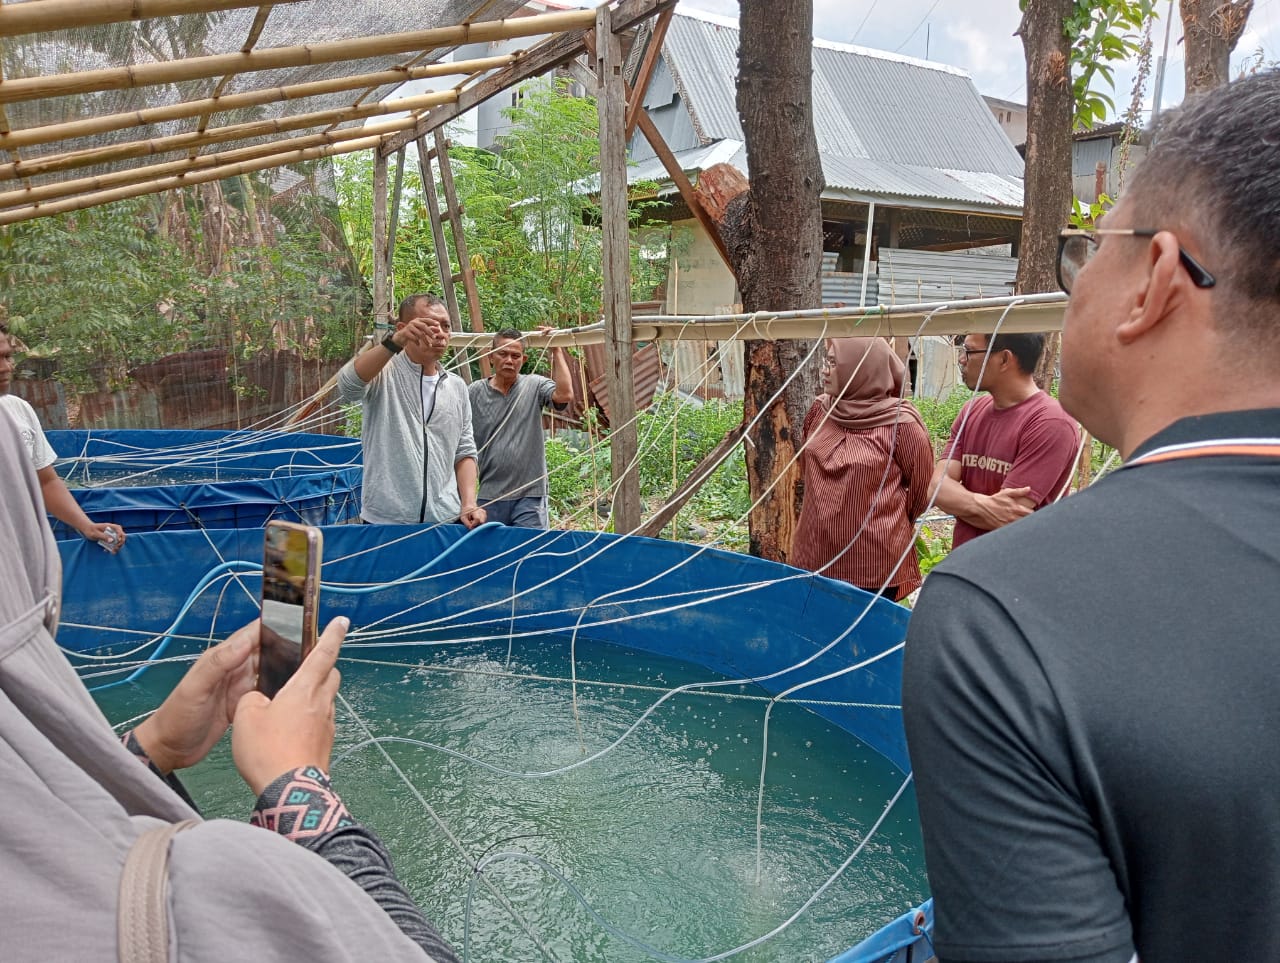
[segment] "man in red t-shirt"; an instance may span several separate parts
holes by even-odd
[[[952,426],[950,437],[931,483],[937,489],[936,506],[956,516],[953,549],[987,531],[1006,525],[1053,501],[1065,493],[1078,454],[1080,437],[1078,425],[1051,396],[1037,387],[1032,375],[1044,349],[1043,334],[1006,334],[990,340],[984,335],[968,335],[959,349],[959,364],[967,387],[989,393],[966,403]]]

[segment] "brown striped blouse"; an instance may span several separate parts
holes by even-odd
[[[790,563],[874,592],[887,584],[890,598],[902,598],[922,584],[914,544],[914,522],[927,506],[934,461],[928,432],[913,418],[905,417],[894,425],[851,431],[829,419],[822,421],[826,409],[815,401],[804,420],[802,462],[804,489],[802,508],[793,541]]]

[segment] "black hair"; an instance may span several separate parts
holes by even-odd
[[[991,353],[1007,350],[1013,355],[1021,371],[1025,374],[1033,374],[1045,348],[1045,335],[1041,333],[1030,333],[1028,334],[1001,334],[989,339],[989,348]]]
[[[505,328],[498,331],[493,335],[492,346],[496,348],[499,340],[513,341],[520,342],[523,348],[523,333],[516,329],[512,328]]]
[[[398,308],[398,321],[402,322],[407,321],[409,316],[417,307],[420,302],[425,302],[429,306],[443,306],[444,302],[439,296],[432,293],[416,293],[408,296],[401,301]]]

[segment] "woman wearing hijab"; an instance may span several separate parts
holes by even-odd
[[[398,882],[382,842],[352,818],[330,786],[327,772],[334,734],[333,707],[339,680],[334,666],[347,625],[335,619],[298,672],[272,700],[252,690],[258,641],[256,622],[203,654],[155,714],[122,739],[115,734],[54,642],[60,602],[60,559],[43,510],[40,489],[14,424],[0,417],[0,793],[0,877],[6,881],[0,914],[6,960],[230,961],[456,961],[456,957]],[[234,763],[258,799],[250,825],[226,820],[202,821],[172,771],[197,763],[221,737],[234,717]]]
[[[914,520],[926,509],[934,460],[929,435],[917,410],[903,399],[904,365],[882,338],[827,339],[824,346],[823,389],[804,419],[802,461],[804,488],[802,508],[793,540],[790,563],[841,580],[896,601],[914,591],[922,582],[914,546]]]

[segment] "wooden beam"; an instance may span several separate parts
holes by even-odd
[[[708,213],[700,197],[649,115],[643,109],[637,116],[637,125],[663,164],[681,196],[716,248],[724,263],[732,273],[733,267],[718,226]]]
[[[467,75],[508,66],[523,56],[523,51],[508,55],[408,68],[393,68],[388,70],[189,101],[176,104],[24,129],[0,134],[0,150],[7,150],[157,123],[340,92],[441,76]]]
[[[399,119],[351,128],[344,128],[238,149],[127,169],[96,176],[54,182],[0,193],[0,208],[45,202],[88,192],[145,183],[158,179],[293,151],[333,144],[352,139],[380,136],[403,129],[406,120]]]
[[[690,181],[654,123],[645,110],[640,110],[635,117],[637,126],[645,137],[666,169],[673,183],[693,215],[700,223],[731,273],[736,273],[731,262],[717,223],[707,210],[700,195]],[[589,51],[594,53],[594,40],[588,36],[586,41]],[[633,94],[624,80],[623,88],[629,100]]]
[[[211,129],[201,134],[187,133],[59,154],[48,155],[0,166],[0,180],[21,178],[131,158],[157,155],[205,145],[264,136],[312,127],[321,127],[393,113],[412,112],[454,100],[458,94],[451,90],[430,93],[398,100],[249,122]]]
[[[380,149],[381,153],[390,154],[406,143],[424,136],[501,92],[530,77],[539,75],[587,51],[586,34],[574,32],[554,37],[530,49],[524,60],[482,81],[473,87],[461,92],[456,105],[436,109],[425,115],[412,131],[389,138]],[[623,0],[612,11],[613,30],[622,32],[661,11],[675,7],[677,0]]]
[[[479,332],[484,331],[483,317],[479,294],[471,264],[463,225],[461,209],[457,202],[457,197],[448,149],[449,145],[442,131],[438,127],[434,133],[435,146],[431,151],[438,159],[443,194],[453,236],[455,250],[459,260],[460,271],[467,299],[469,320],[472,331]],[[487,379],[491,374],[491,363],[487,352],[482,352],[478,358],[482,376]],[[425,140],[419,140],[420,153]]]
[[[659,537],[662,531],[723,462],[730,456],[741,440],[745,429],[744,425],[740,424],[733,427],[728,433],[690,472],[664,505],[634,533],[646,537]]]
[[[581,29],[593,22],[593,10],[579,10],[313,44],[263,49],[251,52],[202,56],[172,61],[55,75],[6,80],[0,87],[0,104],[67,95],[183,82],[246,72],[351,61],[394,54],[412,53],[434,48],[504,40]],[[27,4],[5,5],[5,9],[17,9]]]
[[[396,166],[391,197],[391,206],[387,233],[386,256],[386,273],[388,280],[388,304],[397,304],[394,269],[394,254],[398,231],[406,154],[403,150],[396,155]]]
[[[374,156],[373,197],[372,249],[374,274],[373,285],[375,340],[382,340],[378,335],[378,326],[390,323],[387,289],[388,260],[387,253],[387,193],[388,161],[386,157]]]
[[[307,149],[269,155],[260,159],[202,170],[188,175],[150,180],[144,184],[118,188],[0,212],[0,225],[83,209],[125,199],[187,186],[219,180],[238,175],[376,147],[380,139],[378,134]]]
[[[91,0],[42,0],[38,2],[0,4],[0,38],[65,29],[162,17],[205,13],[258,6],[261,0]],[[296,3],[300,0],[272,0],[273,4]]]
[[[603,5],[596,9],[596,94],[599,123],[601,183],[600,188],[603,276],[603,311],[607,333],[606,348],[608,363],[606,374],[610,402],[611,478],[616,490],[613,505],[614,532],[627,533],[637,530],[641,522],[637,432],[632,363],[633,346],[630,286],[630,263],[626,144],[624,132],[626,102],[620,41],[613,28],[609,6]]]
[[[441,295],[445,302],[452,330],[456,332],[461,332],[461,321],[449,252],[443,230],[439,201],[425,140],[420,139],[417,143],[420,172],[435,250],[438,272],[441,284]],[[471,383],[469,355],[463,347],[458,353],[459,371],[465,382]]]
[[[657,18],[629,97],[625,128],[626,139],[629,143],[635,131],[639,113],[644,113],[643,100],[660,56],[667,29],[674,14],[674,8],[667,8]]]

